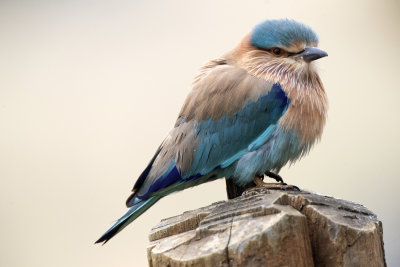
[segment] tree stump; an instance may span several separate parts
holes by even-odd
[[[259,188],[255,188],[247,191],[240,197],[230,200],[218,202],[196,210],[186,212],[181,215],[162,220],[158,225],[153,228],[149,236],[151,242],[148,248],[148,254],[149,266],[290,266],[386,266],[384,254],[382,224],[373,213],[362,205],[347,201],[304,191],[299,192],[270,190]]]

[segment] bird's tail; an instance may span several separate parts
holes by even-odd
[[[158,201],[161,197],[162,196],[152,196],[147,199],[139,202],[135,204],[131,207],[129,209],[125,214],[100,237],[95,243],[102,243],[104,244],[119,232],[126,227],[126,226],[137,218],[148,209]]]

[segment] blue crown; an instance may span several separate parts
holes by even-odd
[[[318,38],[315,32],[308,26],[304,24],[297,22],[293,20],[285,19],[278,20],[268,20],[261,23],[255,26],[251,34],[250,40],[251,44],[257,47],[265,49],[271,48],[277,46],[289,46],[293,43],[297,41],[303,42],[307,44],[318,43]]]

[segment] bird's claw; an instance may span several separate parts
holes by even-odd
[[[299,189],[300,188],[294,185],[289,185],[285,184],[283,188],[283,190],[288,191],[302,191]]]
[[[262,187],[273,190],[293,191],[301,191],[298,187],[293,185],[289,185],[283,182],[279,183],[266,183],[263,181],[261,176],[255,176],[253,180],[256,185],[256,187]]]
[[[283,184],[285,184],[283,178],[279,175],[270,171],[266,171],[265,174],[267,176],[274,179],[278,182],[279,182]]]

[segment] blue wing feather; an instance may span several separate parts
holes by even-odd
[[[145,199],[151,194],[175,184],[180,184],[186,181],[192,181],[210,173],[218,169],[223,169],[228,167],[247,152],[257,149],[266,142],[275,128],[278,121],[285,112],[289,104],[289,100],[279,84],[274,84],[271,89],[267,94],[262,96],[256,101],[251,101],[241,110],[232,116],[226,116],[216,121],[211,119],[196,123],[195,129],[199,142],[190,169],[184,173],[180,173],[176,163],[172,161],[167,171],[154,181],[149,187],[146,193],[136,197],[141,200]]]
[[[198,174],[206,174],[218,167],[225,168],[234,162],[243,155],[247,151],[256,149],[266,142],[275,128],[278,121],[285,112],[289,104],[289,100],[279,84],[274,84],[270,91],[265,95],[260,97],[257,101],[248,103],[242,110],[230,117],[224,117],[216,121],[211,119],[201,122],[196,125],[196,129],[200,142],[196,151],[190,171],[182,175],[183,179]]]
[[[152,184],[146,194],[145,194],[139,197],[142,199],[146,199],[148,195],[159,190],[181,181],[182,179],[180,172],[179,172],[175,163],[172,163],[168,169],[166,173],[165,173]]]

